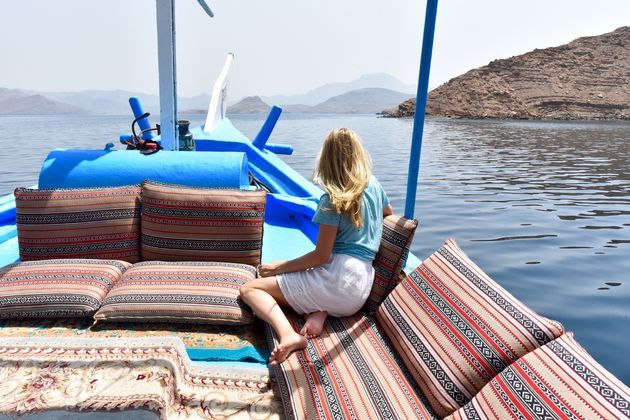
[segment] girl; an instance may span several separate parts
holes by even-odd
[[[372,263],[380,243],[383,217],[392,214],[392,209],[383,188],[371,174],[371,164],[358,136],[348,128],[334,129],[326,138],[319,156],[314,178],[325,190],[312,221],[319,224],[319,232],[315,250],[291,261],[276,261],[259,266],[259,278],[243,285],[240,290],[241,297],[253,310],[255,314],[273,327],[280,341],[279,345],[272,351],[269,361],[271,365],[282,363],[291,352],[306,347],[307,340],[320,334],[327,316],[349,316],[357,312],[364,304],[371,290],[374,274]],[[306,322],[299,334],[293,330],[280,306],[291,307],[298,313],[305,315]]]

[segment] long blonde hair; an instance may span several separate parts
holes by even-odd
[[[329,195],[332,207],[337,212],[348,216],[353,226],[358,227],[363,227],[362,202],[362,195],[369,182],[371,175],[371,164],[370,157],[364,149],[358,135],[348,128],[339,128],[331,131],[326,138],[319,155],[314,175],[314,181],[321,185]]]

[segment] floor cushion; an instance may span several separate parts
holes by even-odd
[[[357,314],[346,318],[329,317],[320,336],[309,341],[306,349],[298,351],[291,355],[281,364],[273,367],[287,418],[308,419],[342,419],[397,418],[401,419],[422,418],[432,418],[433,414],[426,406],[416,385],[377,329],[373,318]],[[303,319],[296,315],[288,318],[297,331],[303,326]],[[277,340],[272,330],[268,328],[271,349],[277,345]]]
[[[383,222],[383,228],[380,246],[373,263],[375,274],[373,285],[364,309],[370,313],[374,313],[380,304],[391,291],[398,283],[399,276],[409,252],[409,248],[413,239],[414,233],[418,224],[417,220],[409,220],[401,216],[391,215],[385,218]]]
[[[217,262],[163,262],[153,261],[135,264],[127,271],[107,296],[101,308],[95,315],[95,319],[101,321],[134,321],[187,322],[230,325],[248,324],[254,320],[253,314],[247,305],[243,303],[239,296],[239,289],[242,284],[255,278],[255,268],[249,265]]]
[[[419,268],[404,279],[385,300],[377,311],[376,318],[384,334],[389,337],[401,358],[416,380],[436,412],[441,416],[448,415],[465,404],[487,383],[496,375],[521,356],[560,336],[564,331],[560,324],[538,315],[516,299],[491,279],[463,253],[453,240],[448,240],[445,245],[428,258]]]
[[[563,418],[586,419],[613,419],[630,418],[630,389],[601,366],[575,341],[571,333],[567,333],[559,338],[528,354],[507,368],[482,389],[470,402],[448,418],[457,419],[501,418],[529,418],[540,419]]]
[[[266,195],[265,191],[249,191],[226,189],[198,188],[163,184],[146,181],[142,185],[142,198],[143,204],[141,238],[142,259],[146,261],[150,260],[171,261],[192,261],[197,260],[241,263],[255,266],[260,265]]]
[[[110,187],[71,189],[37,189],[19,188],[15,190],[16,214],[20,259],[24,261],[59,258],[90,258],[124,260],[133,263],[140,260],[139,236],[140,232],[140,186],[125,186],[123,187]]]
[[[94,314],[111,288],[131,264],[122,261],[85,259],[60,259],[23,262],[10,265],[0,270],[0,318],[39,318],[84,317]]]

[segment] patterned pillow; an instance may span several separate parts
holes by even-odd
[[[467,404],[452,415],[449,419],[476,419],[488,417],[501,418],[533,418],[546,419],[559,418],[592,419],[598,418],[609,419],[630,418],[630,389],[601,366],[574,340],[570,332],[528,354],[508,367],[488,384]]]
[[[260,265],[266,195],[265,191],[250,191],[185,187],[145,181],[142,185],[142,207],[141,247],[143,260],[180,261],[191,261],[195,260],[229,262],[253,265]]]
[[[375,270],[375,276],[373,285],[364,309],[373,314],[381,303],[394,288],[398,283],[398,278],[403,268],[404,263],[408,255],[410,246],[413,239],[414,233],[418,224],[417,220],[409,220],[400,216],[392,215],[386,217],[383,222],[383,229],[380,247],[373,263]]]
[[[131,264],[122,261],[83,259],[60,259],[23,262],[7,266],[0,271],[0,318],[45,318],[68,317],[86,317],[94,314],[111,288]]]
[[[140,260],[139,236],[140,230],[140,186],[126,186],[120,187],[69,189],[33,189],[19,188],[15,190],[16,212],[20,258],[23,261],[59,258],[90,258],[124,260],[132,263]]]
[[[307,347],[289,356],[286,361],[273,367],[286,417],[290,419],[412,419],[433,418],[434,414],[428,406],[414,381],[379,331],[373,318],[359,313],[352,316],[343,318],[329,317],[320,336],[309,341]],[[300,316],[290,316],[289,321],[298,332],[305,322]],[[271,349],[278,343],[274,332],[267,326],[267,335]]]
[[[230,324],[239,325],[251,323],[255,318],[247,305],[243,303],[239,296],[240,286],[246,282],[255,279],[256,269],[250,265],[214,262],[143,262],[134,265],[127,271],[107,296],[101,308],[95,315],[95,320],[128,321],[196,322],[212,324]]]
[[[563,327],[558,323],[539,316],[516,299],[491,279],[460,250],[453,240],[448,240],[445,245],[428,258],[419,268],[408,276],[394,290],[378,309],[376,317],[384,332],[390,339],[439,416],[446,416],[466,403],[490,380],[518,358],[563,334]]]

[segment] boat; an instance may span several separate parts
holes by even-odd
[[[95,328],[91,321],[32,320],[27,322],[11,320],[3,322],[3,329],[12,335],[0,337],[0,381],[14,386],[12,394],[0,394],[0,405],[9,414],[22,414],[45,409],[90,412],[96,410],[125,410],[124,415],[132,416],[131,410],[153,411],[167,418],[207,418],[222,416],[265,418],[286,415],[300,418],[311,411],[295,400],[297,394],[309,392],[286,380],[278,389],[270,386],[270,377],[287,379],[287,371],[279,368],[271,373],[266,364],[265,339],[274,342],[274,334],[249,327],[237,329],[203,325],[186,326],[181,329],[162,323],[146,325],[123,323],[111,328]],[[133,113],[132,134],[122,134],[119,139],[128,150],[115,149],[111,143],[94,150],[52,150],[42,165],[37,188],[53,190],[122,187],[148,180],[190,187],[265,191],[266,199],[262,245],[262,262],[297,257],[313,249],[318,229],[311,220],[323,191],[286,164],[278,155],[293,153],[290,145],[268,143],[282,109],[273,107],[257,135],[251,140],[235,127],[226,116],[224,100],[229,69],[234,58],[230,53],[215,84],[205,124],[192,130],[193,144],[179,141],[177,106],[175,53],[174,0],[157,0],[157,12],[160,90],[160,128],[157,134],[137,97],[129,99]],[[15,197],[11,195],[0,198],[0,268],[20,262],[20,249]],[[415,112],[404,218],[413,221],[424,120],[424,112]],[[416,108],[425,109],[437,6],[437,0],[428,0]],[[598,380],[606,403],[628,417],[629,388],[602,372]],[[368,391],[378,409],[364,412],[395,418],[423,417],[424,411],[404,411],[385,407],[391,397],[377,385]],[[351,321],[335,321],[334,333],[342,335],[359,325],[377,343],[384,339],[371,329],[371,317]],[[404,259],[402,270],[408,277],[420,272],[423,262],[412,253]],[[318,406],[318,417],[361,418],[357,411],[329,412]],[[304,354],[289,367],[297,372],[305,366],[315,366]],[[512,413],[526,417],[542,413],[521,406]],[[197,395],[204,386],[214,387],[213,398],[201,398]],[[457,247],[448,241],[444,252],[457,252]],[[134,380],[142,384],[142,396],[133,389]],[[214,15],[203,0],[197,0],[209,16]],[[344,410],[359,409],[351,404],[339,404]],[[554,412],[557,418],[577,413]],[[513,367],[499,363],[498,372]],[[427,417],[444,414],[429,409]],[[490,282],[480,273],[478,278],[487,286]],[[382,357],[396,359],[390,349]],[[25,379],[25,365],[34,376]],[[211,345],[213,340],[222,340],[220,347]],[[589,359],[587,366],[600,368]],[[452,400],[464,405],[456,394]],[[11,379],[17,371],[23,376]],[[562,331],[552,338],[561,339]],[[411,402],[424,401],[420,396]]]

